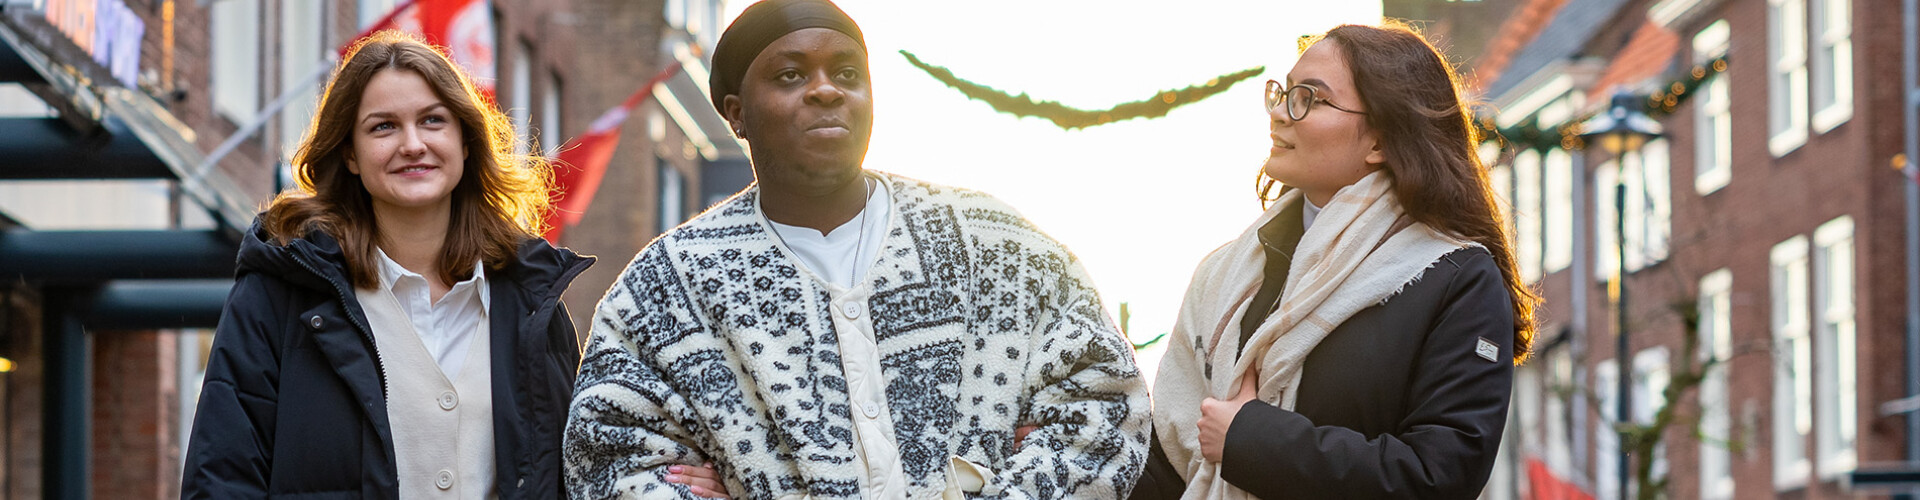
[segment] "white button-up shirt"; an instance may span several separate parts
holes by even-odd
[[[472,278],[456,283],[437,303],[431,300],[429,283],[423,276],[405,269],[377,247],[380,286],[390,292],[400,304],[425,347],[448,378],[456,377],[466,361],[468,349],[481,322],[486,320],[490,306],[489,289],[481,262],[475,261]]]

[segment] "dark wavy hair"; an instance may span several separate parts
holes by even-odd
[[[1481,141],[1461,94],[1459,78],[1443,55],[1419,33],[1403,23],[1389,21],[1382,26],[1344,25],[1332,29],[1313,43],[1336,42],[1352,74],[1369,126],[1378,133],[1387,171],[1391,173],[1394,193],[1411,219],[1448,234],[1478,243],[1489,251],[1501,272],[1512,301],[1514,332],[1514,364],[1522,363],[1530,353],[1535,330],[1534,313],[1539,297],[1520,277],[1506,219],[1475,146]]]
[[[513,259],[518,243],[541,234],[550,205],[551,168],[545,157],[513,154],[515,136],[509,119],[492,105],[445,53],[415,36],[399,31],[380,31],[356,43],[336,69],[293,162],[297,186],[275,197],[262,216],[263,229],[281,246],[316,230],[339,240],[351,280],[356,287],[377,287],[377,244],[379,236],[371,198],[359,178],[347,169],[347,158],[352,152],[352,131],[365,89],[376,74],[389,70],[411,71],[422,76],[458,122],[467,154],[460,180],[453,192],[451,221],[435,272],[446,284],[461,281],[472,272],[475,260],[494,270]]]

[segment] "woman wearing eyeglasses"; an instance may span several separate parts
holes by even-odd
[[[1133,498],[1239,499],[1244,498],[1474,498],[1488,479],[1504,425],[1514,365],[1526,357],[1536,297],[1520,280],[1503,219],[1475,150],[1477,136],[1462,106],[1458,82],[1439,52],[1405,26],[1334,28],[1304,51],[1284,82],[1268,82],[1266,101],[1272,140],[1259,194],[1270,207],[1240,236],[1208,256],[1196,270],[1154,385],[1155,435],[1152,457]],[[1274,180],[1285,187],[1268,199]]]

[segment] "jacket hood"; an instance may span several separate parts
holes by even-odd
[[[344,255],[337,241],[332,236],[320,231],[313,231],[282,246],[274,241],[257,216],[253,223],[243,236],[237,258],[238,272],[257,272],[276,277],[295,285],[318,290],[331,291],[333,280],[350,288]]]

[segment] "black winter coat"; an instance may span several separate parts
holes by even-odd
[[[1485,249],[1471,248],[1450,252],[1384,304],[1364,309],[1338,326],[1306,357],[1294,412],[1254,399],[1236,413],[1225,440],[1220,475],[1230,483],[1262,499],[1470,499],[1478,496],[1490,475],[1506,419],[1513,376],[1513,316],[1510,295],[1496,263]],[[1286,275],[1291,256],[1303,232],[1297,203],[1259,231],[1268,259],[1262,286],[1244,324],[1257,327],[1280,291]],[[1131,499],[1178,499],[1185,486],[1155,437],[1146,470]],[[1497,348],[1489,360],[1476,351],[1482,338]]]
[[[303,498],[398,498],[397,464],[384,395],[384,369],[375,353],[372,332],[354,294],[337,241],[318,232],[284,246],[272,244],[257,221],[240,246],[237,277],[217,327],[183,471],[182,497],[228,499],[294,495]],[[532,238],[520,245],[515,261],[488,273],[490,296],[491,362],[498,493],[503,499],[564,497],[560,445],[580,357],[574,328],[559,298],[569,282],[594,261]]]

